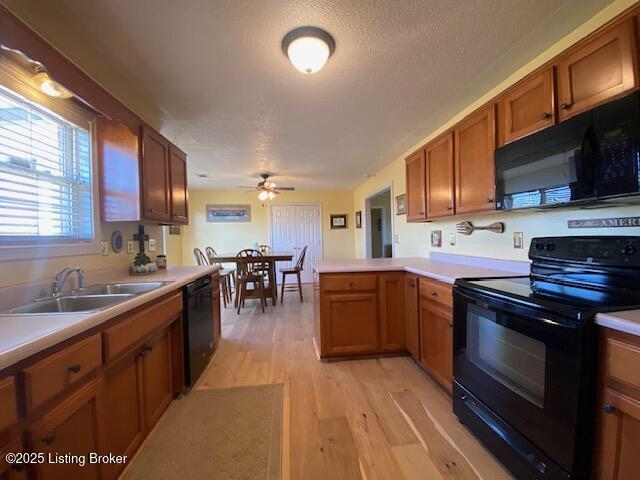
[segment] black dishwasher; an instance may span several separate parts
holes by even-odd
[[[193,386],[207,365],[213,353],[214,345],[214,325],[212,305],[212,295],[211,276],[205,276],[183,287],[183,309],[185,382],[187,386]]]

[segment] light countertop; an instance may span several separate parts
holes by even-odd
[[[462,263],[458,261],[446,261],[447,256],[437,260],[430,258],[412,257],[404,258],[364,259],[342,260],[330,260],[316,261],[313,266],[314,270],[319,274],[330,273],[399,271],[404,271],[432,278],[452,285],[457,278],[472,277],[498,277],[524,275],[528,275],[529,264],[526,262],[526,272],[522,270],[524,262],[514,262],[505,266],[505,262],[496,263],[491,259],[483,259],[480,263],[477,258],[467,263]]]
[[[596,324],[605,327],[639,336],[640,336],[640,310],[628,310],[628,311],[604,313],[598,313],[595,318]]]
[[[100,324],[106,321],[171,292],[179,289],[190,282],[213,272],[216,267],[170,267],[166,270],[161,270],[151,275],[141,277],[118,274],[107,281],[112,282],[125,282],[168,281],[172,282],[157,289],[135,296],[129,300],[99,311],[93,312],[61,314],[15,315],[0,314],[0,370],[10,366],[17,362]]]

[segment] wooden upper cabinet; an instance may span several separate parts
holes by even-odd
[[[499,134],[502,145],[553,125],[555,120],[553,82],[553,69],[549,67],[534,75],[527,78],[506,92],[501,98],[499,105],[500,123],[502,130]]]
[[[171,218],[169,163],[169,153],[170,143],[158,133],[150,129],[142,127],[142,152],[141,156],[142,168],[142,180],[141,184],[142,194],[142,215],[143,219],[165,222],[170,222]]]
[[[456,213],[462,213],[482,211],[495,209],[495,177],[494,156],[496,139],[495,138],[495,104],[491,103],[473,113],[462,121],[454,128],[455,158],[455,181]]]
[[[407,218],[407,222],[417,222],[426,220],[426,203],[425,152],[423,148],[406,158],[406,196]]]
[[[557,76],[559,117],[561,121],[632,90],[637,87],[637,56],[634,18],[628,18],[597,35],[593,38],[560,56],[556,62]]]
[[[123,123],[102,117],[98,117],[96,121],[97,131],[98,159],[100,183],[100,195],[101,215],[102,221],[137,221],[141,219],[139,161],[140,150],[139,136],[130,130],[128,126]]]
[[[453,132],[449,132],[430,143],[425,147],[426,196],[426,215],[427,219],[452,215],[454,214],[454,153]]]
[[[171,145],[169,151],[170,192],[171,218],[172,223],[188,224],[188,203],[187,180],[186,154],[176,147]]]

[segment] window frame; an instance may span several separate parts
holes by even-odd
[[[101,239],[99,208],[99,190],[97,178],[98,173],[96,127],[96,114],[78,104],[74,99],[55,99],[47,96],[34,87],[30,77],[23,69],[6,58],[0,55],[0,83],[5,87],[54,112],[69,121],[84,128],[85,124],[89,132],[91,151],[91,212],[93,223],[93,234],[90,241],[68,241],[60,240],[53,242],[49,242],[45,239],[29,244],[10,244],[0,245],[0,261],[35,259],[70,256],[93,255],[100,253],[100,237]]]

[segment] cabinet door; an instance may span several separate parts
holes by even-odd
[[[47,413],[35,424],[29,430],[30,441],[35,452],[41,452],[54,459],[59,455],[67,454],[87,457],[92,452],[102,452],[100,439],[102,414],[101,410],[102,381],[98,380],[85,386]],[[45,480],[58,479],[62,480],[73,479],[82,479],[93,480],[103,478],[99,464],[92,464],[88,462],[83,466],[73,463],[64,463],[46,462],[35,466],[37,471],[37,478]]]
[[[452,337],[452,317],[451,312],[444,308],[436,305],[429,300],[421,298],[419,311],[420,319],[420,361],[429,371],[447,390],[451,391],[452,385]]]
[[[142,128],[142,135],[142,197],[143,219],[165,222],[171,222],[169,171],[169,142],[158,133],[148,128]]]
[[[599,465],[599,478],[603,480],[630,480],[640,478],[640,463],[638,459],[638,445],[640,445],[640,401],[612,389],[605,388],[603,411],[601,419],[601,441]]]
[[[22,443],[17,437],[11,441],[1,446],[0,447],[0,479],[5,480],[26,480],[28,477],[27,473],[28,469],[28,466],[24,464],[12,463],[8,463],[6,455],[10,453],[19,453],[23,452]]]
[[[555,121],[555,117],[553,101],[554,97],[553,88],[553,71],[550,67],[514,86],[504,94],[500,102],[500,113],[503,117],[500,121],[502,128],[502,139],[505,144],[552,125]]]
[[[495,148],[495,104],[491,104],[471,114],[455,127],[455,171],[456,213],[463,213],[495,209],[494,195],[495,187],[494,154]]]
[[[142,410],[142,374],[140,353],[128,356],[109,369],[105,374],[105,419],[103,423],[105,427],[105,451],[118,455],[124,455],[131,458],[143,440],[145,433]],[[115,479],[125,466],[121,464],[105,464],[105,478]]]
[[[162,334],[142,350],[142,372],[144,415],[147,431],[152,428],[170,403],[173,397],[170,330],[166,329]]]
[[[562,55],[556,63],[557,73],[559,116],[560,121],[621,95],[634,89],[637,85],[636,50],[634,19],[630,18],[606,30],[589,41]]]
[[[406,198],[407,222],[416,222],[426,220],[426,188],[425,165],[425,153],[423,148],[406,158]]]
[[[170,146],[170,157],[169,161],[170,183],[171,223],[188,224],[188,204],[187,181],[186,158],[186,154],[174,146]]]
[[[414,359],[419,360],[420,356],[419,320],[418,287],[418,283],[417,276],[412,274],[405,274],[405,308],[406,348]]]
[[[381,351],[399,351],[405,349],[404,275],[403,273],[387,273],[380,275],[380,317],[381,339]]]
[[[448,133],[425,146],[426,170],[426,199],[427,211],[426,216],[428,219],[452,215],[454,214],[454,156],[453,131]]]
[[[360,293],[322,293],[322,340],[321,351],[322,355],[339,355],[373,353],[377,352],[379,347],[378,336],[378,313],[377,294],[373,292],[364,292]]]

